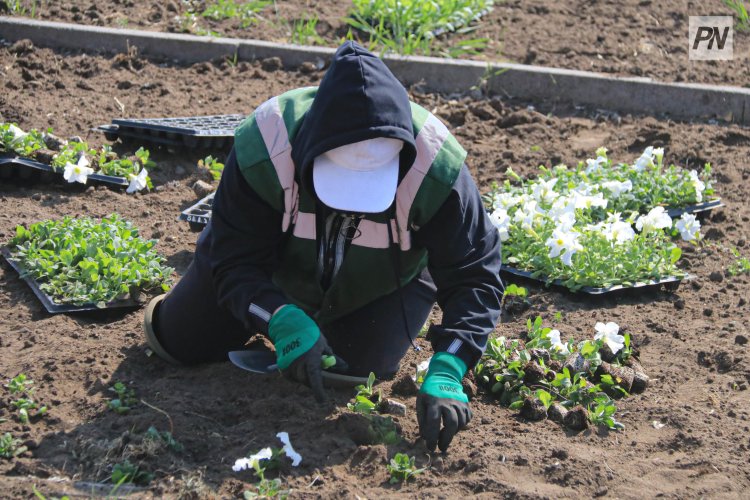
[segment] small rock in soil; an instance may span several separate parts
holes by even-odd
[[[703,311],[704,316],[709,317],[713,315],[713,310],[710,308],[705,308]]]
[[[547,416],[547,411],[543,403],[538,399],[534,397],[525,397],[520,413],[523,418],[534,421],[544,420]]]
[[[399,378],[394,383],[391,387],[392,394],[403,396],[415,396],[418,392],[418,388],[415,381],[412,379],[410,374],[406,373]]]
[[[14,43],[9,49],[10,52],[19,55],[25,54],[33,51],[34,47],[33,42],[29,39],[23,39]]]
[[[381,404],[379,410],[384,413],[388,414],[397,415],[401,416],[406,415],[406,407],[403,403],[390,399],[385,399]]]
[[[282,60],[278,57],[271,57],[262,60],[261,65],[262,69],[269,72],[278,70],[282,68]]]
[[[518,456],[514,460],[514,464],[520,466],[525,466],[529,464],[529,460],[527,458]]]
[[[560,404],[554,403],[556,404],[552,404],[548,410],[548,418],[553,421],[559,424],[563,424],[564,418],[569,411]]]
[[[473,372],[470,371],[464,379],[462,379],[462,387],[465,393],[470,400],[475,399],[477,392],[477,388],[475,383],[473,379]]]
[[[673,304],[676,309],[679,310],[683,310],[685,307],[685,301],[682,299],[677,299]]]
[[[748,343],[748,339],[746,336],[742,335],[737,335],[735,338],[735,343],[739,345],[745,345]]]
[[[724,279],[724,274],[719,271],[712,271],[709,276],[709,280],[715,282],[722,282]]]
[[[605,486],[603,486],[599,488],[594,492],[594,497],[599,497],[606,496],[608,493],[608,488]]]
[[[300,65],[299,70],[301,73],[306,74],[310,74],[316,72],[318,69],[316,65],[312,62],[308,61],[305,61]]]
[[[42,197],[42,194],[40,193],[34,193],[31,197],[32,200],[37,201],[41,201]]]
[[[579,405],[568,411],[564,418],[563,423],[569,429],[576,431],[581,431],[589,427],[588,418],[585,408]]]
[[[566,460],[570,457],[567,451],[563,449],[555,449],[557,450],[553,450],[551,456],[560,460]]]
[[[196,195],[203,198],[209,194],[214,191],[214,187],[212,185],[200,180],[198,180],[193,184],[192,188]]]
[[[721,373],[727,372],[731,370],[734,365],[734,358],[731,353],[725,351],[721,351],[714,356],[714,360],[717,366],[717,370]]]

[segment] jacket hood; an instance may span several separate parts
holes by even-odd
[[[337,50],[329,67],[321,82],[313,102],[292,142],[292,158],[298,170],[300,180],[310,192],[314,193],[312,181],[312,165],[315,157],[337,147],[376,137],[390,137],[405,141],[400,157],[401,177],[412,164],[416,156],[416,150],[412,124],[411,110],[407,92],[381,59],[355,42],[348,41]]]

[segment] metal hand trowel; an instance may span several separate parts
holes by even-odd
[[[236,366],[250,372],[261,374],[266,374],[278,372],[275,353],[270,351],[248,350],[241,350],[228,352],[229,360]],[[354,376],[336,373],[323,369],[322,374],[324,384],[329,387],[352,387],[358,385],[367,383],[367,377]]]

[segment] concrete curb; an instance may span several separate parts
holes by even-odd
[[[620,112],[661,116],[666,115],[679,119],[716,119],[750,126],[750,89],[711,85],[655,82],[649,79],[613,77],[589,72],[506,63],[494,63],[412,56],[408,57],[386,56],[384,60],[404,85],[423,84],[426,90],[446,93],[467,92],[478,86],[490,92],[531,101],[581,105]],[[240,60],[280,57],[286,67],[296,67],[305,62],[329,61],[335,49],[310,47],[243,39],[223,38],[86,26],[0,16],[0,38],[11,41],[27,38],[39,46],[93,51],[124,52],[130,46],[136,46],[141,54],[192,63],[237,55]]]

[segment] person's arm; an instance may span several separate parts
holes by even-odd
[[[218,303],[227,309],[251,331],[267,333],[269,320],[274,312],[288,301],[282,291],[271,282],[271,275],[279,264],[278,253],[283,234],[281,228],[282,215],[271,207],[253,190],[239,170],[233,149],[227,160],[213,203],[211,225],[212,236],[210,252],[210,260]]]
[[[415,233],[418,242],[426,247],[428,252],[428,267],[437,288],[437,301],[443,312],[442,325],[431,325],[428,336],[435,352],[447,352],[460,358],[468,369],[472,368],[483,354],[489,334],[493,331],[501,312],[501,302],[504,289],[499,273],[501,264],[500,239],[497,231],[487,216],[479,193],[467,167],[464,165],[449,197],[431,220]]]
[[[427,248],[429,270],[437,287],[437,301],[443,311],[442,325],[431,325],[428,336],[435,352],[417,398],[417,415],[420,432],[430,452],[437,446],[443,451],[447,449],[456,433],[466,427],[473,417],[461,381],[466,372],[474,366],[484,351],[489,334],[493,331],[501,310],[503,286],[499,276],[501,256],[499,236],[484,210],[479,194],[465,164],[450,194],[434,217],[417,232],[417,241]]]

